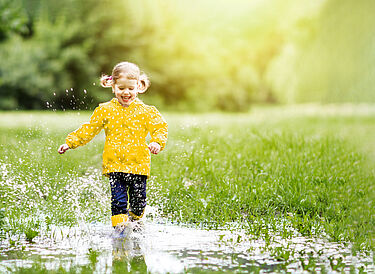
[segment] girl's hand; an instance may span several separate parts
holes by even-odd
[[[65,153],[66,151],[70,149],[68,145],[66,144],[64,144],[60,146],[58,150],[58,153],[61,154]]]
[[[156,154],[158,154],[160,152],[161,148],[161,147],[158,143],[154,142],[151,142],[148,146],[149,149],[151,153]]]

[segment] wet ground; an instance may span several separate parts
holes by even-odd
[[[31,244],[22,237],[2,240],[0,252],[0,273],[12,272],[18,269],[30,267],[37,262],[45,268],[55,270],[61,267],[68,270],[80,266],[91,265],[91,270],[96,273],[106,273],[130,271],[157,273],[172,273],[212,271],[244,273],[251,272],[301,272],[305,271],[330,272],[338,271],[358,273],[362,271],[370,273],[375,271],[372,253],[352,254],[350,245],[330,243],[321,239],[310,239],[297,236],[287,240],[275,237],[272,243],[267,243],[263,240],[250,239],[241,229],[206,230],[186,226],[176,225],[161,221],[151,221],[145,220],[141,230],[135,232],[130,224],[123,235],[115,232],[109,224],[83,224],[79,226],[69,228],[53,227],[52,232],[35,238]]]

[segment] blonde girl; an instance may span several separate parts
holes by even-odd
[[[151,158],[150,153],[157,154],[166,146],[168,128],[167,124],[157,109],[153,106],[147,105],[137,98],[137,94],[145,92],[150,84],[146,75],[142,73],[137,65],[129,62],[121,62],[114,67],[111,76],[105,75],[101,77],[101,86],[112,88],[115,98],[98,106],[94,111],[89,121],[67,136],[65,143],[59,147],[58,151],[61,155],[68,150],[82,146],[92,140],[103,128],[106,136],[103,157],[103,174],[109,177],[111,188],[111,195],[112,227],[120,226],[128,221],[139,220],[143,215],[146,204],[146,181],[150,174],[150,164]],[[149,144],[146,143],[146,137],[149,133],[151,137]]]

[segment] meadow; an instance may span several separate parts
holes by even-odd
[[[375,220],[375,107],[371,105],[298,105],[294,106],[254,107],[249,113],[214,113],[192,114],[168,113],[164,115],[169,125],[169,137],[167,147],[160,155],[152,156],[152,175],[148,182],[148,204],[158,209],[158,214],[175,224],[195,226],[206,229],[218,229],[235,223],[245,230],[248,238],[262,239],[271,246],[276,237],[289,239],[298,235],[323,238],[329,241],[350,244],[352,252],[367,252],[368,256],[374,252]],[[110,224],[110,191],[107,178],[101,176],[101,158],[104,136],[103,132],[87,145],[62,155],[57,154],[57,147],[63,143],[66,135],[88,119],[91,113],[82,111],[68,112],[51,112],[1,112],[0,117],[0,171],[1,233],[2,241],[9,241],[12,235],[21,235],[31,242],[36,237],[50,233],[53,226],[72,227],[81,223],[101,222]],[[289,261],[289,250],[273,249],[272,254],[281,261]]]

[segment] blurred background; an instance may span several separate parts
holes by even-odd
[[[375,103],[375,0],[233,0],[229,1],[219,0],[113,0],[109,1],[81,0],[0,0],[0,110],[41,109],[90,109],[112,97],[111,90],[99,87],[99,77],[103,74],[110,74],[114,65],[121,61],[132,61],[150,76],[152,86],[140,99],[163,110],[184,111],[246,111],[254,104],[290,104],[311,102],[322,103]]]

